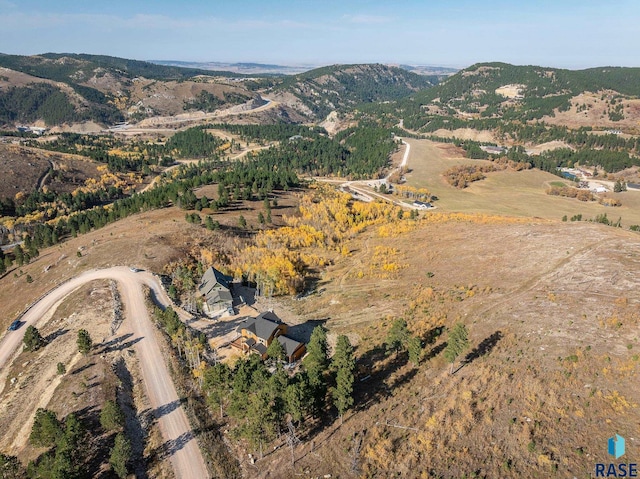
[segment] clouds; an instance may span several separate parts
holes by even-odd
[[[434,63],[463,66],[480,61],[505,61],[515,63],[534,63],[552,66],[591,66],[614,63],[625,65],[638,64],[638,58],[633,48],[640,32],[636,19],[640,14],[640,5],[627,0],[617,10],[591,0],[559,2],[543,0],[544,9],[536,2],[523,2],[516,6],[505,0],[462,0],[458,2],[407,0],[401,5],[375,0],[291,0],[219,2],[153,0],[97,2],[67,0],[63,2],[0,0],[0,52],[30,54],[55,51],[99,53],[142,59],[245,61],[295,63],[377,62]]]

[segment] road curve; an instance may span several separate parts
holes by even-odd
[[[166,443],[166,449],[177,478],[205,478],[209,477],[202,455],[183,408],[179,404],[179,399],[159,346],[155,339],[155,327],[149,318],[142,286],[146,285],[153,291],[159,302],[166,305],[170,304],[169,300],[156,277],[146,272],[133,273],[127,267],[114,267],[106,269],[88,271],[59,286],[50,292],[28,310],[20,320],[24,323],[19,330],[7,333],[0,344],[0,370],[4,367],[20,345],[27,326],[33,325],[57,303],[83,285],[94,280],[111,279],[120,283],[122,300],[126,308],[126,317],[135,338],[141,338],[135,345],[145,388],[151,405],[156,415],[161,432]]]

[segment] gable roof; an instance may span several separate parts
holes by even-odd
[[[279,335],[277,339],[283,347],[285,351],[287,358],[291,357],[296,350],[303,344],[284,335]]]
[[[217,303],[234,301],[231,294],[228,290],[222,289],[215,289],[211,291],[206,296],[206,303],[213,305]]]
[[[229,289],[229,282],[233,279],[229,276],[226,276],[216,269],[211,267],[203,274],[198,290],[202,295],[209,296],[214,289]]]
[[[270,338],[279,326],[283,324],[276,315],[270,312],[265,312],[254,318],[249,318],[239,325],[237,331],[239,332],[244,329],[254,334],[259,338],[266,340]]]

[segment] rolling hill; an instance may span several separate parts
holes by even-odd
[[[350,109],[360,104],[398,100],[421,90],[430,88],[437,83],[440,77],[419,75],[400,68],[377,64],[363,64],[359,65],[334,65],[311,70],[302,74],[287,77],[278,85],[274,87],[274,97],[285,103],[295,104],[308,115],[315,118],[325,118],[331,111]]]
[[[504,63],[483,63],[474,65],[457,73],[433,88],[416,95],[412,106],[415,114],[425,105],[434,105],[444,110],[445,114],[466,118],[517,120],[524,121],[538,120],[575,109],[577,113],[583,113],[591,109],[597,109],[611,124],[625,119],[625,113],[635,114],[636,106],[633,102],[640,94],[640,68],[602,67],[583,70],[571,70],[531,66],[517,66]],[[582,97],[587,92],[592,94],[594,100],[589,102]]]
[[[172,66],[106,56],[78,54],[48,54],[34,56],[0,55],[0,105],[4,106],[0,124],[8,125],[43,121],[47,126],[91,120],[104,125],[126,120],[136,121],[158,115],[174,115],[187,111],[199,111],[210,112],[250,101],[260,94],[276,100],[285,111],[278,120],[296,121],[301,118],[308,120],[320,120],[333,110],[345,111],[361,104],[399,100],[437,83],[441,77],[420,75],[398,68],[378,64],[340,65],[319,68],[291,76],[250,76],[236,73]]]
[[[251,84],[233,83],[230,78],[237,80],[246,76],[235,73],[157,65],[151,63],[106,56],[78,54],[55,54],[50,53],[36,56],[0,55],[0,125],[11,126],[15,124],[41,122],[49,126],[87,121],[92,121],[106,125],[129,119],[135,120],[158,114],[173,115],[202,105],[229,106],[248,101],[256,96],[251,90]]]

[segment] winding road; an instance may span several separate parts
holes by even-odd
[[[134,346],[139,360],[144,385],[151,405],[156,414],[160,430],[165,441],[166,449],[177,478],[209,478],[204,460],[188,420],[180,402],[159,346],[155,339],[156,331],[146,307],[143,286],[149,287],[160,304],[169,305],[169,300],[156,277],[145,271],[135,273],[124,267],[113,267],[106,269],[88,271],[62,284],[35,303],[20,319],[23,324],[17,331],[8,332],[0,343],[0,370],[6,366],[21,344],[27,326],[35,323],[61,300],[83,285],[94,280],[111,279],[119,282],[122,300],[126,308],[126,318],[134,335],[132,339],[141,338]]]
[[[390,176],[397,171],[406,168],[410,152],[411,146],[405,140],[401,140],[406,147],[402,160],[399,166],[390,171],[388,175],[382,179],[358,180],[348,181],[318,178],[313,178],[320,181],[335,183],[339,183],[342,188],[348,188],[357,194],[357,199],[368,202],[374,201],[375,197],[404,208],[415,209],[421,209],[411,204],[396,200],[386,195],[374,192],[364,188],[366,186],[388,184]]]

